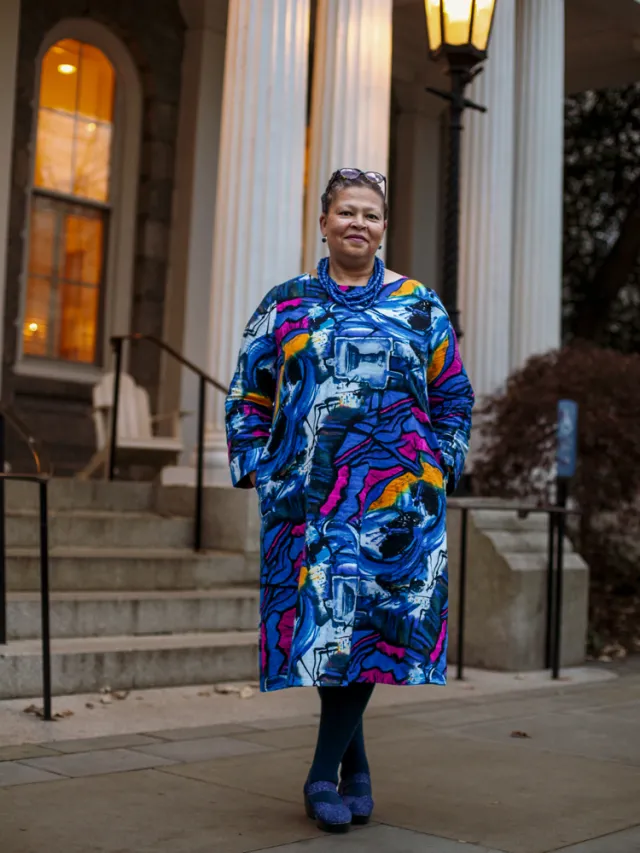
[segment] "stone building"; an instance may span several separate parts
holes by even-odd
[[[0,271],[1,396],[48,446],[60,474],[80,469],[94,449],[90,390],[111,363],[109,337],[137,331],[162,338],[223,383],[229,380],[244,323],[263,294],[276,283],[314,266],[322,251],[317,224],[321,189],[333,168],[351,164],[388,173],[392,216],[385,254],[393,269],[439,287],[442,177],[446,152],[444,104],[425,93],[425,85],[443,85],[443,69],[428,60],[423,0],[2,0],[0,7]],[[499,0],[490,58],[472,96],[489,107],[488,115],[467,115],[463,155],[461,299],[464,356],[479,395],[490,393],[531,355],[558,346],[560,333],[563,110],[564,93],[633,82],[640,77],[640,4],[631,0]],[[146,344],[128,352],[126,368],[148,390],[157,410],[196,410],[195,380]],[[224,462],[220,397],[208,410],[209,460]],[[193,418],[185,422],[187,444],[192,446],[197,428]]]

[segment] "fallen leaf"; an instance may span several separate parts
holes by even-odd
[[[91,702],[87,702],[84,706],[88,709],[94,709],[95,707],[95,705]]]
[[[240,694],[242,689],[239,685],[233,684],[228,684],[223,684],[214,685],[214,692],[224,695],[236,695]]]
[[[254,690],[249,686],[245,686],[240,691],[239,695],[241,699],[247,699],[252,698],[254,694]]]
[[[122,701],[127,699],[130,694],[130,691],[112,691],[111,696],[117,700]]]
[[[113,699],[112,701],[111,696],[105,695],[101,697],[100,702],[100,703],[104,705],[108,705],[112,704]]]
[[[25,708],[23,712],[27,714],[34,714],[36,715],[43,712],[42,709],[43,708],[39,708],[34,704],[31,705]]]
[[[104,687],[100,689],[100,693],[103,694],[110,694],[111,692],[111,688],[108,686],[104,686]]]
[[[197,696],[202,697],[210,697],[211,695],[212,694],[208,691],[201,691],[197,693]]]
[[[74,712],[72,710],[66,709],[64,711],[58,712],[54,715],[55,717],[60,719],[69,717],[74,716]]]
[[[527,733],[523,731],[515,730],[511,732],[510,737],[513,738],[530,739],[531,736]]]

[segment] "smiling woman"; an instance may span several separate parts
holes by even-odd
[[[322,197],[321,231],[330,251],[312,274],[301,275],[269,292],[248,323],[227,403],[227,430],[232,479],[237,488],[257,488],[262,518],[262,552],[260,617],[261,687],[267,691],[299,686],[318,686],[323,708],[317,750],[305,790],[308,813],[326,830],[341,831],[353,820],[368,821],[373,805],[361,721],[375,682],[402,686],[446,683],[447,597],[446,494],[460,479],[468,444],[474,395],[460,359],[456,337],[440,300],[427,286],[387,270],[376,254],[388,224],[383,175],[342,168],[333,174]],[[343,800],[335,790],[341,762]]]

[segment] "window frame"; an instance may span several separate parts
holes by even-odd
[[[17,374],[93,384],[109,366],[111,350],[109,340],[112,335],[127,334],[130,329],[136,242],[139,171],[142,140],[143,96],[138,71],[128,50],[116,35],[103,25],[90,19],[67,19],[60,22],[48,33],[38,53],[30,147],[30,167],[22,266],[20,278],[20,307],[17,325],[17,352],[14,370]],[[101,278],[100,308],[98,320],[96,362],[92,364],[29,355],[24,352],[23,333],[29,274],[32,200],[34,196],[46,197],[74,204],[83,204],[83,198],[35,186],[35,157],[39,115],[42,63],[47,51],[62,39],[73,39],[93,46],[102,51],[113,66],[116,78],[113,118],[113,132],[109,200],[107,204],[86,200],[87,207],[105,209],[107,213],[105,220],[103,274]]]

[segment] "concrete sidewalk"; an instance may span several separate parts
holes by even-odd
[[[533,853],[635,853],[640,850],[640,674],[601,681],[479,695],[471,691],[451,698],[394,704],[377,703],[367,715],[366,728],[377,803],[376,824],[340,837],[324,836],[304,816],[300,794],[316,736],[316,716],[253,718],[203,727],[120,734],[103,737],[0,747],[0,848],[3,853],[152,853],[244,853],[268,849],[285,853],[337,851],[407,853]]]

